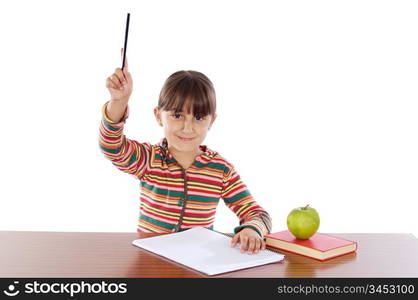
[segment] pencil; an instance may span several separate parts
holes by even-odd
[[[130,17],[130,13],[127,13],[126,27],[125,34],[124,49],[123,54],[122,71],[125,65],[125,60],[127,47],[128,37],[129,25]]]

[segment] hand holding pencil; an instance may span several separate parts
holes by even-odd
[[[125,37],[124,48],[121,48],[122,62],[122,68],[116,68],[114,73],[106,79],[106,85],[111,95],[111,99],[108,103],[106,108],[106,112],[109,118],[115,122],[119,122],[126,111],[130,95],[131,95],[133,87],[132,77],[128,70],[128,63],[126,55],[128,36],[130,18],[130,14],[128,12],[127,17],[125,32]]]
[[[119,102],[123,102],[126,105],[129,100],[129,98],[132,92],[133,87],[133,83],[131,75],[128,70],[128,61],[126,56],[125,58],[125,65],[123,69],[119,68],[116,68],[114,73],[106,79],[106,85],[111,95],[111,100]],[[121,50],[123,56],[123,47]]]

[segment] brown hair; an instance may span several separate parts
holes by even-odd
[[[181,112],[184,107],[188,114],[192,109],[194,116],[201,116],[214,115],[216,111],[216,94],[212,83],[207,76],[199,72],[190,70],[186,71],[182,70],[174,73],[168,77],[163,86],[159,96],[158,107],[160,110],[171,111],[177,113]]]

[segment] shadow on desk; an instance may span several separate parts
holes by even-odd
[[[286,255],[287,257],[285,264],[284,277],[318,277],[318,273],[324,274],[327,270],[331,273],[335,273],[338,268],[347,268],[350,263],[356,259],[356,252],[337,257],[323,262],[314,260],[306,257],[294,255],[290,256],[290,253],[283,251],[282,253]]]
[[[166,258],[145,250],[132,245],[138,252],[128,269],[125,275],[127,277],[169,278],[191,278],[208,277],[207,275],[184,266],[176,262],[170,260]]]

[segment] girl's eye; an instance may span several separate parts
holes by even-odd
[[[179,119],[182,115],[180,113],[176,113],[171,115],[174,119]],[[205,120],[205,117],[204,116],[200,116],[196,115],[195,117],[197,121],[201,121]]]

